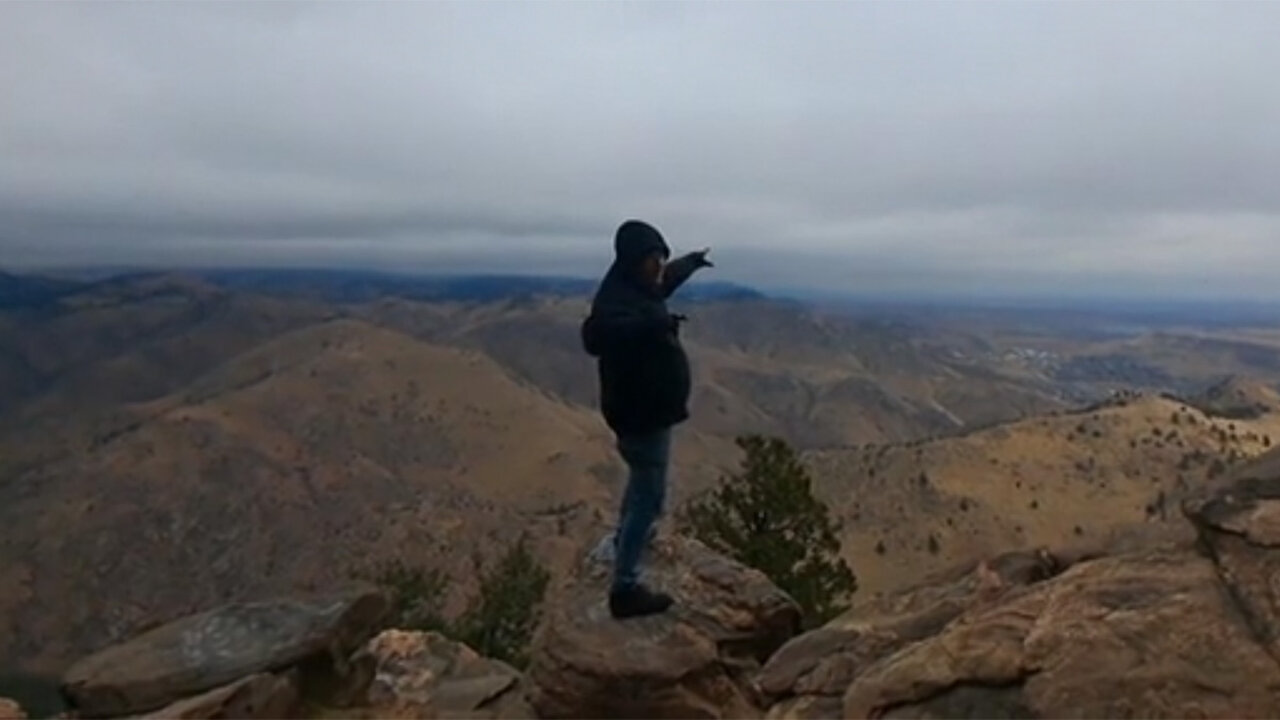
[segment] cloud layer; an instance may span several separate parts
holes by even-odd
[[[928,3],[440,3],[110,3],[0,3],[0,266],[88,263],[243,263],[582,273],[607,264],[611,229],[626,216],[651,219],[680,247],[711,245],[725,278],[768,284],[894,292],[1280,295],[1280,94],[1273,89],[1280,53],[1272,39],[1280,4]]]

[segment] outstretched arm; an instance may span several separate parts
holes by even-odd
[[[713,267],[712,263],[707,259],[708,249],[687,254],[668,263],[665,268],[662,284],[662,293],[664,297],[669,297],[691,277],[696,270],[703,267]]]

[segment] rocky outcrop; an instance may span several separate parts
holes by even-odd
[[[949,580],[862,605],[827,626],[792,640],[771,659],[759,676],[760,688],[774,700],[770,717],[922,718],[969,717],[1272,717],[1280,713],[1280,595],[1273,578],[1280,577],[1280,478],[1251,476],[1183,506],[1198,535],[1198,543],[1165,543],[1106,556],[1014,553]]]
[[[1280,666],[1255,642],[1219,586],[1212,562],[1189,552],[1157,553],[1103,559],[1081,564],[1053,580],[1011,595],[998,605],[966,614],[932,637],[882,659],[856,678],[843,695],[843,717],[949,717],[963,712],[992,717],[1268,717],[1280,706]]]
[[[293,677],[261,673],[246,677],[227,685],[193,697],[181,700],[142,717],[154,720],[200,720],[218,718],[287,718],[295,715],[300,703],[298,688]]]
[[[16,702],[7,698],[0,698],[0,720],[26,720],[27,716],[24,712],[20,705]]]
[[[512,720],[535,717],[525,698],[525,683],[521,674],[506,663],[483,657],[467,646],[435,633],[388,630],[371,640],[363,651],[375,659],[376,675],[367,695],[367,707],[376,717],[417,718],[476,718]]]
[[[724,558],[695,541],[678,537],[661,537],[653,541],[645,566],[649,582],[674,594],[677,605],[665,615],[620,621],[611,618],[606,601],[611,565],[597,554],[584,559],[557,598],[552,600],[534,642],[529,673],[531,703],[541,717],[743,718],[761,716],[764,700],[751,679],[762,663],[796,632],[800,622],[797,605],[761,573]]]
[[[1209,498],[1186,503],[1185,511],[1198,528],[1203,546],[1216,563],[1221,580],[1240,615],[1269,653],[1280,661],[1280,506],[1280,478],[1249,476]]]
[[[792,600],[763,576],[689,539],[663,536],[651,542],[647,580],[673,593],[678,605],[664,615],[617,622],[606,610],[611,559],[600,551],[586,556],[547,603],[532,649],[528,676],[435,633],[387,630],[371,638],[387,609],[386,597],[368,588],[337,596],[232,605],[163,626],[77,663],[66,675],[64,689],[82,716],[139,715],[168,718],[283,717],[416,718],[649,717],[657,718],[1250,717],[1280,717],[1280,550],[1280,451],[1183,504],[1187,533],[1130,534],[1108,548],[1012,552],[945,574],[910,590],[864,601],[828,625],[796,637],[800,613]],[[0,720],[22,717],[21,709],[0,699]]]
[[[305,599],[284,599],[226,606],[163,626],[79,662],[67,674],[63,686],[80,717],[138,716],[165,719],[330,717],[419,719],[464,718],[514,720],[536,717],[526,699],[527,683],[517,670],[436,633],[386,630],[373,637],[389,606],[381,592],[364,588],[342,595]],[[11,712],[0,701],[0,713]],[[0,720],[14,720],[1,713]]]
[[[776,718],[826,718],[840,716],[843,696],[852,681],[879,660],[911,644],[934,636],[959,616],[977,606],[992,604],[1012,590],[1050,577],[1060,570],[1062,560],[1044,551],[1008,553],[953,577],[945,577],[905,592],[864,602],[821,628],[793,639],[772,656],[758,677],[760,689],[774,701],[768,716]]]
[[[188,717],[204,717],[200,713],[231,709],[236,717],[283,717],[294,708],[285,700],[303,695],[341,703],[361,694],[372,677],[372,665],[348,660],[378,628],[390,607],[387,598],[375,589],[361,588],[343,594],[305,599],[287,599],[230,605],[164,625],[73,664],[64,676],[63,691],[81,716],[111,717],[159,710]]]

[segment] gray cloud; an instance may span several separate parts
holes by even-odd
[[[530,3],[110,3],[0,3],[0,264],[15,266],[83,262],[252,263],[591,272],[608,260],[608,235],[623,217],[652,219],[680,247],[712,245],[726,279],[871,291],[1280,294],[1268,269],[1280,264],[1280,94],[1270,90],[1280,57],[1270,37],[1280,13],[1277,4],[928,3]]]

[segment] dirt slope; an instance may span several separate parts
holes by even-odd
[[[375,560],[396,557],[448,568],[460,579],[455,595],[465,594],[473,554],[489,555],[524,530],[531,530],[548,560],[577,547],[575,538],[601,522],[617,487],[617,468],[601,425],[592,412],[565,404],[513,378],[492,361],[474,352],[430,346],[399,334],[350,321],[337,321],[290,333],[237,358],[177,393],[132,409],[139,420],[105,441],[25,472],[0,484],[0,520],[7,528],[0,551],[4,595],[0,602],[0,655],[53,666],[149,619],[169,616],[216,600],[332,583]]]

